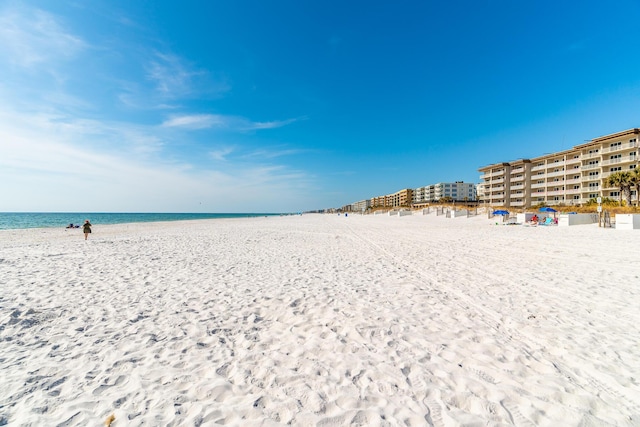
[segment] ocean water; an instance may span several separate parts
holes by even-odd
[[[44,213],[40,212],[34,213],[23,212],[19,213],[6,213],[0,212],[0,229],[19,229],[36,228],[65,227],[71,224],[82,225],[87,218],[93,225],[104,224],[113,224],[147,222],[188,220],[228,218],[241,218],[282,215],[278,213],[80,213],[76,212],[68,213],[57,212],[53,213]]]

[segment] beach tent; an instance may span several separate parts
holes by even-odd
[[[505,210],[495,210],[497,211],[493,211],[493,215],[509,215],[509,212]]]
[[[542,207],[541,209],[540,207],[540,212],[555,212],[553,213],[557,212],[556,210],[550,207]]]

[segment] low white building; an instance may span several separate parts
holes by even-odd
[[[466,183],[462,181],[456,181],[458,182],[439,183],[417,188],[413,192],[413,203],[416,204],[436,202],[443,198],[449,198],[454,201],[464,202],[465,201],[477,201],[477,191],[476,184],[472,183]]]

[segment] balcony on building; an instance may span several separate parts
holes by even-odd
[[[581,170],[584,171],[589,170],[598,169],[602,166],[598,163],[594,164],[590,164],[582,165]]]
[[[601,163],[603,166],[622,163],[631,163],[636,162],[637,159],[636,156],[625,156],[623,157],[619,157],[619,158],[603,160]]]
[[[566,173],[567,172],[563,170],[563,171],[548,172],[546,175],[548,177],[564,176]]]
[[[624,142],[619,145],[605,147],[602,149],[602,153],[608,153],[626,150],[635,148],[635,143],[633,142]]]
[[[546,169],[551,169],[565,166],[565,161],[563,160],[557,160],[559,161],[554,160],[553,161],[549,161],[546,165]]]
[[[602,178],[601,177],[600,175],[586,175],[581,178],[581,182],[598,181]]]
[[[581,161],[580,157],[576,158],[572,158],[566,159],[565,164],[568,165],[576,164],[581,162]]]

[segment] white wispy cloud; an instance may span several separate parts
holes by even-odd
[[[225,76],[215,75],[210,71],[198,68],[189,61],[177,55],[171,53],[155,52],[151,59],[146,66],[146,76],[154,85],[157,94],[163,98],[170,99],[176,99],[195,96],[217,97],[229,91],[230,87]]]
[[[288,119],[286,120],[275,121],[267,122],[247,122],[245,126],[245,130],[252,130],[271,129],[283,127],[295,122],[300,119]]]
[[[259,149],[261,150],[256,150],[249,153],[244,157],[249,158],[255,158],[270,159],[287,156],[299,154],[305,152],[305,150],[295,149],[274,149],[270,150],[264,149]]]
[[[172,127],[190,129],[221,128],[225,128],[230,130],[244,132],[257,130],[272,129],[283,127],[299,120],[300,119],[291,119],[267,122],[255,122],[243,117],[229,115],[211,114],[188,114],[186,115],[170,115],[162,124],[163,127]]]
[[[223,161],[213,164],[191,163],[188,158],[175,157],[167,153],[167,142],[162,137],[161,127],[122,123],[109,123],[42,113],[36,115],[12,111],[5,106],[0,109],[0,182],[12,182],[0,201],[0,211],[50,210],[65,211],[237,211],[277,211],[297,206],[307,192],[303,189],[311,180],[304,172],[293,170],[285,165],[264,165],[264,159],[234,161],[230,156],[236,150],[231,145],[207,152],[211,159]]]
[[[234,121],[233,117],[228,116],[209,114],[194,114],[192,115],[172,115],[162,123],[162,127],[174,127],[190,129],[202,129],[215,127],[219,128],[228,127],[230,123]]]
[[[32,68],[47,62],[57,61],[63,58],[68,58],[74,56],[88,45],[80,37],[72,33],[63,26],[59,18],[42,10],[35,9],[10,7],[0,10],[0,51],[4,52],[9,62],[14,65],[26,68]]]
[[[191,70],[178,56],[156,52],[154,59],[148,64],[147,68],[148,78],[154,82],[156,86],[156,90],[165,97],[174,98],[184,96],[190,94],[192,90],[192,79],[203,71]]]
[[[208,154],[213,159],[217,161],[226,161],[228,156],[236,150],[232,147],[223,147],[225,148],[220,148],[216,150],[210,150]]]

